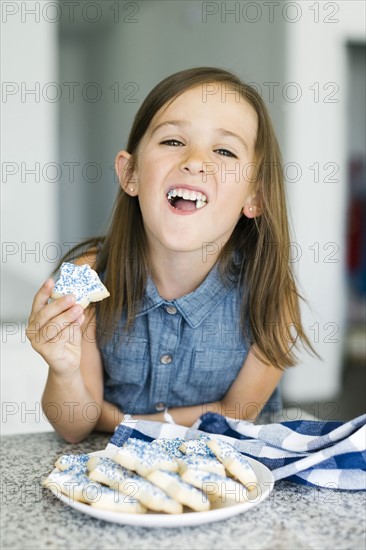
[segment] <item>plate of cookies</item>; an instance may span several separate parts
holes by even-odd
[[[62,502],[83,513],[99,519],[115,523],[149,527],[172,527],[189,526],[218,521],[247,511],[264,501],[273,489],[274,479],[270,470],[259,462],[240,453],[223,437],[201,435],[195,439],[165,438],[156,439],[151,442],[130,437],[122,447],[110,448],[88,454],[76,454],[63,455],[57,459],[54,469],[41,484],[56,495]]]

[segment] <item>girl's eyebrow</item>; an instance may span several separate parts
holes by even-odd
[[[170,125],[180,127],[184,126],[191,125],[191,123],[187,121],[179,120],[173,120],[171,121],[166,121],[159,124],[152,130],[151,135],[155,134],[158,130],[165,126]]]
[[[246,150],[248,150],[248,146],[244,139],[238,134],[235,133],[230,131],[223,128],[219,128],[215,130],[221,135],[225,137],[227,136],[229,137],[233,137],[237,139],[242,143]]]
[[[166,121],[159,124],[152,130],[151,135],[153,135],[160,129],[165,126],[173,126],[180,127],[185,126],[189,126],[192,124],[188,121],[180,120],[173,120],[171,121]],[[248,146],[244,139],[240,135],[228,130],[222,128],[218,128],[214,131],[225,137],[233,137],[239,140],[242,144],[246,150],[248,150]]]

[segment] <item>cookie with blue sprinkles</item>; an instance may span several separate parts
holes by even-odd
[[[188,469],[181,476],[183,480],[207,494],[211,502],[223,504],[236,504],[247,501],[247,491],[245,486],[235,481],[234,479],[214,473],[201,470]]]
[[[130,483],[132,488],[130,495],[136,498],[145,506],[149,509],[156,512],[162,512],[172,514],[181,514],[183,511],[183,505],[175,499],[169,496],[166,492],[149,481],[149,480],[137,475]]]
[[[170,456],[176,459],[181,458],[185,455],[180,449],[180,447],[185,440],[182,438],[171,438],[173,439],[165,438],[158,438],[153,441],[150,445],[152,446],[157,445],[162,449]]]
[[[90,458],[89,454],[82,454],[78,455],[72,454],[65,454],[60,456],[55,463],[55,467],[63,471],[73,467],[73,468],[77,467],[84,470],[85,473],[87,469],[87,463]]]
[[[221,463],[222,463],[229,474],[238,480],[250,490],[254,490],[257,486],[257,477],[252,467],[242,454],[237,451],[232,445],[220,439],[210,440],[207,444]]]
[[[178,459],[179,469],[180,476],[186,471],[190,469],[197,470],[204,470],[204,471],[216,473],[220,475],[225,475],[225,468],[221,462],[215,458],[200,455],[190,454],[181,459]]]
[[[191,484],[187,483],[181,478],[179,474],[171,472],[159,470],[155,470],[147,476],[148,480],[164,491],[170,496],[182,504],[198,512],[210,510],[210,502],[206,494],[205,494]]]
[[[120,465],[110,458],[106,457],[98,457],[94,456],[89,459],[87,464],[89,478],[99,482],[110,487],[116,487],[135,476],[136,474]]]
[[[151,471],[159,469],[177,472],[178,470],[178,464],[176,459],[163,450],[164,449],[158,445],[153,445],[141,440],[130,438],[126,442],[117,452],[114,457],[115,461],[126,468],[133,470],[143,477],[146,477]]]
[[[156,512],[175,513],[183,513],[182,505],[168,494],[152,483],[148,480],[118,464],[112,459],[105,457],[92,457],[88,463],[89,475],[89,479],[97,481],[126,496],[137,499],[143,506]]]
[[[50,490],[57,495],[61,493],[67,496],[72,502],[74,500],[89,504],[93,501],[95,501],[101,493],[102,486],[98,483],[89,479],[85,473],[77,468],[72,467],[63,471],[58,471],[50,473],[47,478],[43,481],[42,485]]]
[[[159,512],[171,514],[180,514],[186,511],[203,512],[219,507],[235,505],[249,500],[250,491],[257,486],[256,474],[247,459],[231,445],[221,438],[213,439],[203,434],[198,438],[189,440],[181,438],[159,438],[150,443],[136,438],[129,438],[122,447],[115,451],[101,454],[64,454],[58,458],[55,465],[57,469],[50,473],[42,484],[58,496],[65,495],[72,501],[78,501],[96,508],[124,513],[132,513]]]
[[[76,300],[76,304],[80,304],[84,309],[92,302],[100,301],[108,297],[110,294],[99,278],[98,274],[87,264],[81,265],[77,265],[67,262],[63,262],[60,271],[60,275],[55,284],[53,291],[51,295],[51,299],[57,299],[68,294],[73,294]]]
[[[201,436],[197,439],[183,440],[179,448],[186,456],[192,455],[201,456],[209,458],[216,458],[214,454],[207,445],[207,443],[211,439],[207,436]]]

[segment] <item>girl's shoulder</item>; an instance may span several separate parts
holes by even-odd
[[[80,265],[87,264],[93,269],[95,269],[96,264],[97,260],[97,249],[95,248],[91,248],[84,253],[76,258],[75,258],[74,262],[76,265]]]

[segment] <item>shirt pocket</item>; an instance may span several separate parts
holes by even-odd
[[[187,381],[190,386],[202,390],[202,396],[205,401],[212,399],[219,399],[225,395],[229,388],[236,378],[245,360],[247,353],[246,349],[236,350],[210,349],[202,350],[196,349],[193,353],[192,359]]]
[[[148,368],[148,342],[143,340],[133,340],[124,344],[119,348],[111,350],[104,350],[102,354],[103,358],[104,368],[107,374],[109,381],[108,385],[123,384],[133,384],[141,387],[145,385]]]

